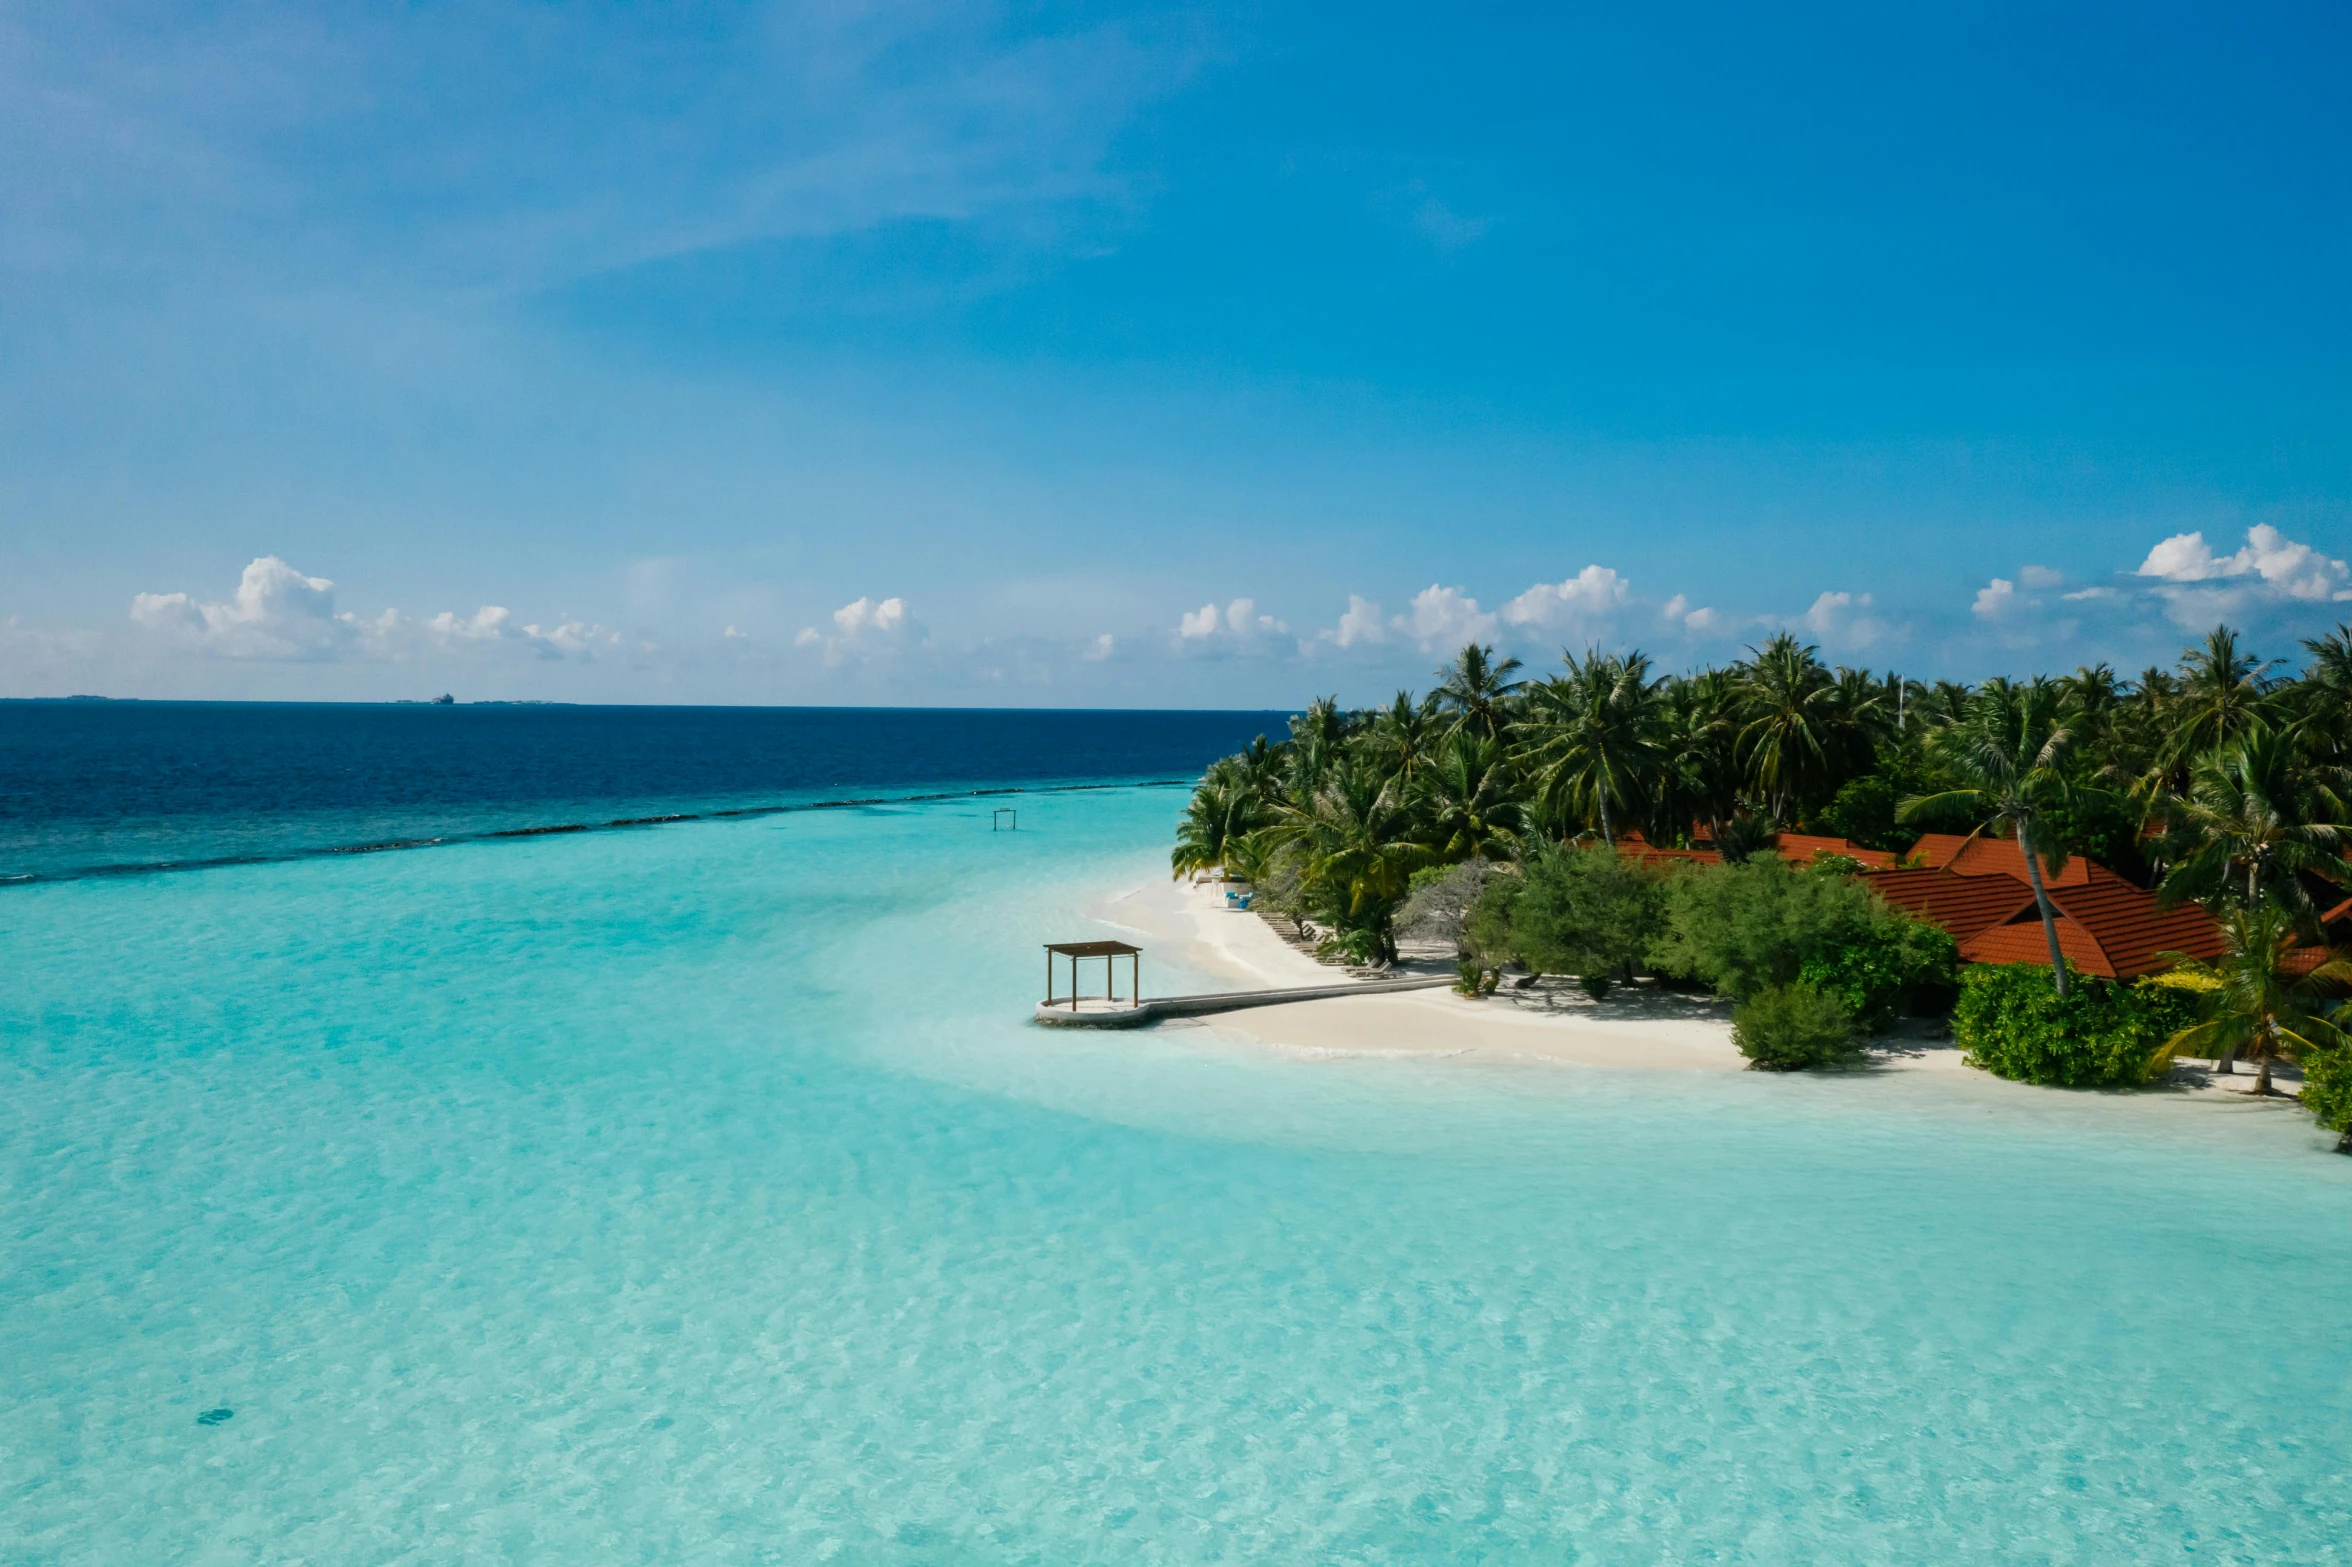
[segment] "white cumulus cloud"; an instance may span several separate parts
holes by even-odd
[[[1218,654],[1278,650],[1288,644],[1289,627],[1273,615],[1260,614],[1253,598],[1234,598],[1221,610],[1212,602],[1180,616],[1177,645]]]
[[[914,646],[921,638],[921,628],[911,619],[904,600],[895,596],[877,601],[865,595],[833,612],[834,633],[826,634],[813,627],[804,627],[794,640],[799,647],[821,649],[825,667],[837,667],[851,658],[861,659]]]
[[[233,597],[223,602],[201,602],[185,592],[136,594],[129,616],[139,626],[192,647],[208,656],[251,660],[325,661],[354,656],[381,656],[386,641],[401,624],[396,610],[368,619],[336,610],[332,580],[304,575],[276,556],[263,556],[246,565]]]
[[[1660,607],[1660,620],[1670,626],[1675,627],[1694,637],[1717,635],[1726,628],[1726,619],[1720,612],[1710,607],[1693,607],[1686,594],[1676,593]]]
[[[1605,627],[1630,599],[1630,583],[1611,568],[1592,563],[1576,575],[1555,584],[1537,584],[1503,605],[1501,619],[1512,626],[1548,630],[1562,628],[1588,634]]]
[[[2154,546],[2135,574],[2172,584],[2242,581],[2250,588],[2258,583],[2265,597],[2313,601],[2352,601],[2352,572],[2343,560],[2325,557],[2309,545],[2287,539],[2275,526],[2257,525],[2248,530],[2245,545],[2231,555],[2216,555],[2199,531],[2171,536]]]
[[[2264,524],[2249,528],[2244,546],[2227,555],[2217,554],[2198,530],[2169,537],[2155,545],[2134,575],[2149,580],[2174,623],[2192,629],[2217,619],[2242,614],[2255,605],[2285,606],[2352,601],[2352,572],[2343,560],[2326,557],[2309,545],[2287,539],[2277,528]]]
[[[1883,640],[1891,631],[1886,622],[1875,614],[1871,595],[1825,590],[1796,622],[1831,652],[1858,652]]]
[[[2002,620],[2028,601],[2020,598],[2015,581],[1996,577],[1976,594],[1972,611],[1978,618],[1990,621]]]
[[[506,607],[484,605],[471,617],[462,620],[452,612],[444,611],[424,622],[424,629],[433,636],[446,643],[494,642],[508,635],[506,625],[511,613]]]
[[[1481,610],[1477,600],[1454,588],[1433,584],[1414,597],[1408,612],[1394,623],[1425,652],[1441,648],[1451,651],[1471,642],[1493,639],[1499,626],[1498,616]]]
[[[1378,646],[1387,640],[1387,628],[1382,605],[1351,593],[1347,609],[1334,627],[1319,634],[1319,638],[1344,649],[1360,646]]]

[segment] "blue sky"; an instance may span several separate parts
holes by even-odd
[[[2352,614],[2352,222],[2347,12],[2323,7],[1381,7],[246,5],[0,8],[0,695],[553,697],[584,700],[1248,706],[1385,695],[1474,634],[1545,664],[1588,642],[1645,647],[1667,668],[1723,658],[1786,624],[1841,661],[1957,677],[2163,658],[2222,616],[2274,653]]]

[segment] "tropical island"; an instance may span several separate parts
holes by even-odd
[[[2144,1087],[2193,1057],[2228,1078],[2245,1062],[2262,1097],[2291,1062],[2303,1105],[2352,1150],[2352,908],[2347,797],[2352,791],[2352,624],[2302,644],[2309,662],[2291,676],[2222,626],[2168,668],[2125,679],[2103,663],[2063,676],[1934,683],[1824,664],[1817,648],[1781,633],[1730,666],[1660,677],[1644,653],[1566,653],[1559,673],[1536,679],[1486,645],[1464,646],[1429,693],[1358,712],[1321,698],[1291,721],[1289,735],[1213,762],[1190,795],[1171,860],[1177,879],[1240,883],[1247,906],[1326,962],[1384,970],[1410,941],[1450,943],[1458,994],[1474,999],[1564,980],[1597,1002],[1625,985],[1728,1002],[1732,1040],[1752,1067],[1790,1071],[1850,1065],[1903,1018],[1944,1019],[1967,1064],[2015,1081],[2069,1087]]]

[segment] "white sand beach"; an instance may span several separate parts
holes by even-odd
[[[1471,1000],[1440,989],[1262,1007],[1188,1023],[1225,1041],[1309,1059],[1348,1060],[1392,1059],[1687,1072],[1742,1072],[1748,1067],[1732,1040],[1728,1002],[1635,985],[1594,1003],[1573,982],[1554,979],[1526,991],[1507,985],[1492,998]],[[1331,983],[1344,972],[1289,944],[1264,918],[1230,909],[1219,885],[1159,882],[1107,892],[1084,911],[1199,971],[1229,979],[1237,989]],[[2260,1114],[2281,1113],[2302,1121],[2292,1068],[2278,1070],[2279,1095],[2263,1101],[2251,1097],[2252,1072],[2216,1079],[2202,1069],[2209,1063],[2183,1062],[2165,1094],[2106,1094],[2118,1103],[2171,1104],[2193,1101]],[[1876,1043],[1869,1056],[1873,1070],[1941,1074],[1999,1093],[2041,1093],[1968,1068],[1961,1051],[1923,1025]]]

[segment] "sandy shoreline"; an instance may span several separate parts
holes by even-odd
[[[1221,1040],[1309,1059],[1386,1059],[1728,1074],[1748,1070],[1731,1037],[1728,1002],[1645,988],[1618,991],[1597,1005],[1569,983],[1551,983],[1478,1001],[1440,990],[1313,1001],[1217,1016],[1196,1024]],[[1163,882],[1109,891],[1086,905],[1088,916],[1125,929],[1145,944],[1238,989],[1329,983],[1343,974],[1289,944],[1259,916],[1229,910],[1218,886]],[[2039,1092],[1968,1068],[1958,1048],[1920,1032],[1884,1041],[1870,1053],[1873,1072],[1935,1073],[2007,1090]],[[2258,1101],[2244,1091],[2253,1076],[2213,1079],[2191,1067],[2178,1072],[2169,1093],[2108,1095],[2121,1101],[2202,1101],[2248,1112],[2302,1114],[2291,1096]],[[2281,1088],[2291,1095],[2294,1079],[2282,1072]]]

